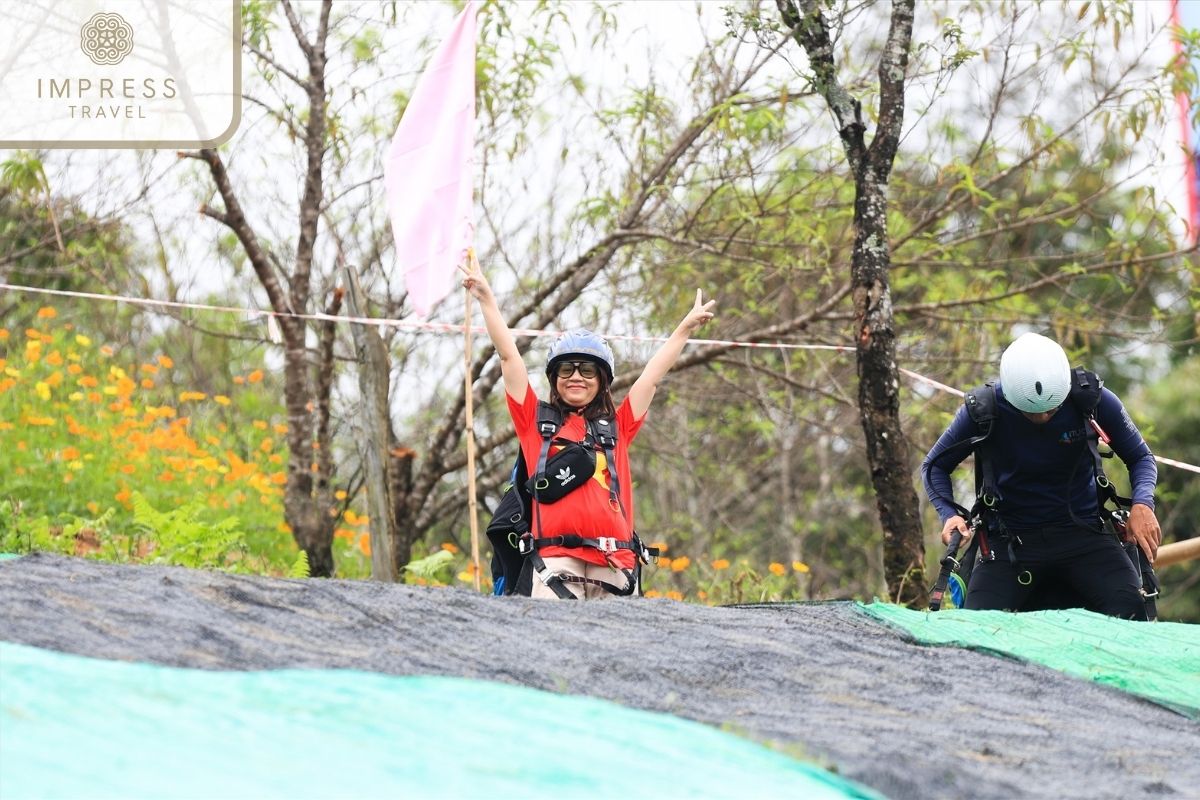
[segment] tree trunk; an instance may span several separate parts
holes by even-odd
[[[908,444],[899,420],[899,379],[896,361],[896,339],[889,281],[890,254],[888,249],[886,178],[870,173],[857,181],[855,211],[856,240],[852,257],[853,298],[857,328],[855,337],[860,417],[883,536],[884,567],[889,597],[894,601],[922,607],[927,606],[924,570],[924,546]]]
[[[855,184],[855,240],[851,263],[860,417],[883,536],[884,564],[889,596],[894,601],[920,607],[927,605],[924,571],[924,546],[909,450],[899,419],[899,376],[895,358],[895,333],[889,281],[890,249],[887,226],[887,187],[902,128],[904,109],[904,85],[914,12],[914,0],[893,0],[890,28],[879,65],[880,94],[878,127],[874,139],[867,146],[861,104],[839,83],[833,45],[819,0],[776,0],[784,22],[809,58],[815,88],[822,94],[833,114]]]

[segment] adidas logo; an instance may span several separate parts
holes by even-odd
[[[575,476],[569,467],[564,467],[555,476],[557,480],[559,480],[561,486],[565,486],[569,482],[575,478]]]

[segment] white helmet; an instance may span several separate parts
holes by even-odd
[[[1008,402],[1021,411],[1031,413],[1042,413],[1053,410],[1063,403],[1071,388],[1071,372],[1068,359],[1062,347],[1049,338],[1033,333],[1025,333],[1016,339],[1003,353],[1000,365],[1000,381],[1004,397]]]

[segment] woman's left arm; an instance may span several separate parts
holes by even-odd
[[[697,289],[695,302],[692,308],[679,324],[666,343],[662,345],[646,365],[642,373],[629,391],[628,398],[635,421],[641,419],[648,410],[655,394],[658,384],[676,362],[690,336],[704,324],[714,317],[712,310],[716,302],[714,298],[704,303],[701,290]]]

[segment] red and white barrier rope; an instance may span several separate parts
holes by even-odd
[[[357,323],[376,326],[437,333],[463,333],[467,326],[412,320],[400,320],[327,315],[322,313],[294,314],[226,306],[169,301],[134,297],[42,288],[0,283],[0,289],[30,293],[125,303],[150,307],[183,309],[242,314],[252,319],[260,317],[288,317],[307,320]],[[745,342],[732,340],[703,339],[691,338],[689,344],[695,345],[784,350],[819,350],[841,352],[853,352],[854,348],[848,346],[784,343]],[[898,367],[898,371],[911,378],[941,391],[963,398],[964,392],[907,369]],[[664,342],[667,337],[652,337],[604,334],[610,341],[646,342]],[[1190,464],[1156,455],[1155,459],[1160,463],[1200,474],[1200,466]],[[513,329],[513,335],[535,337],[557,336],[559,332],[533,329]],[[469,328],[474,333],[487,333],[485,328],[477,326]]]

